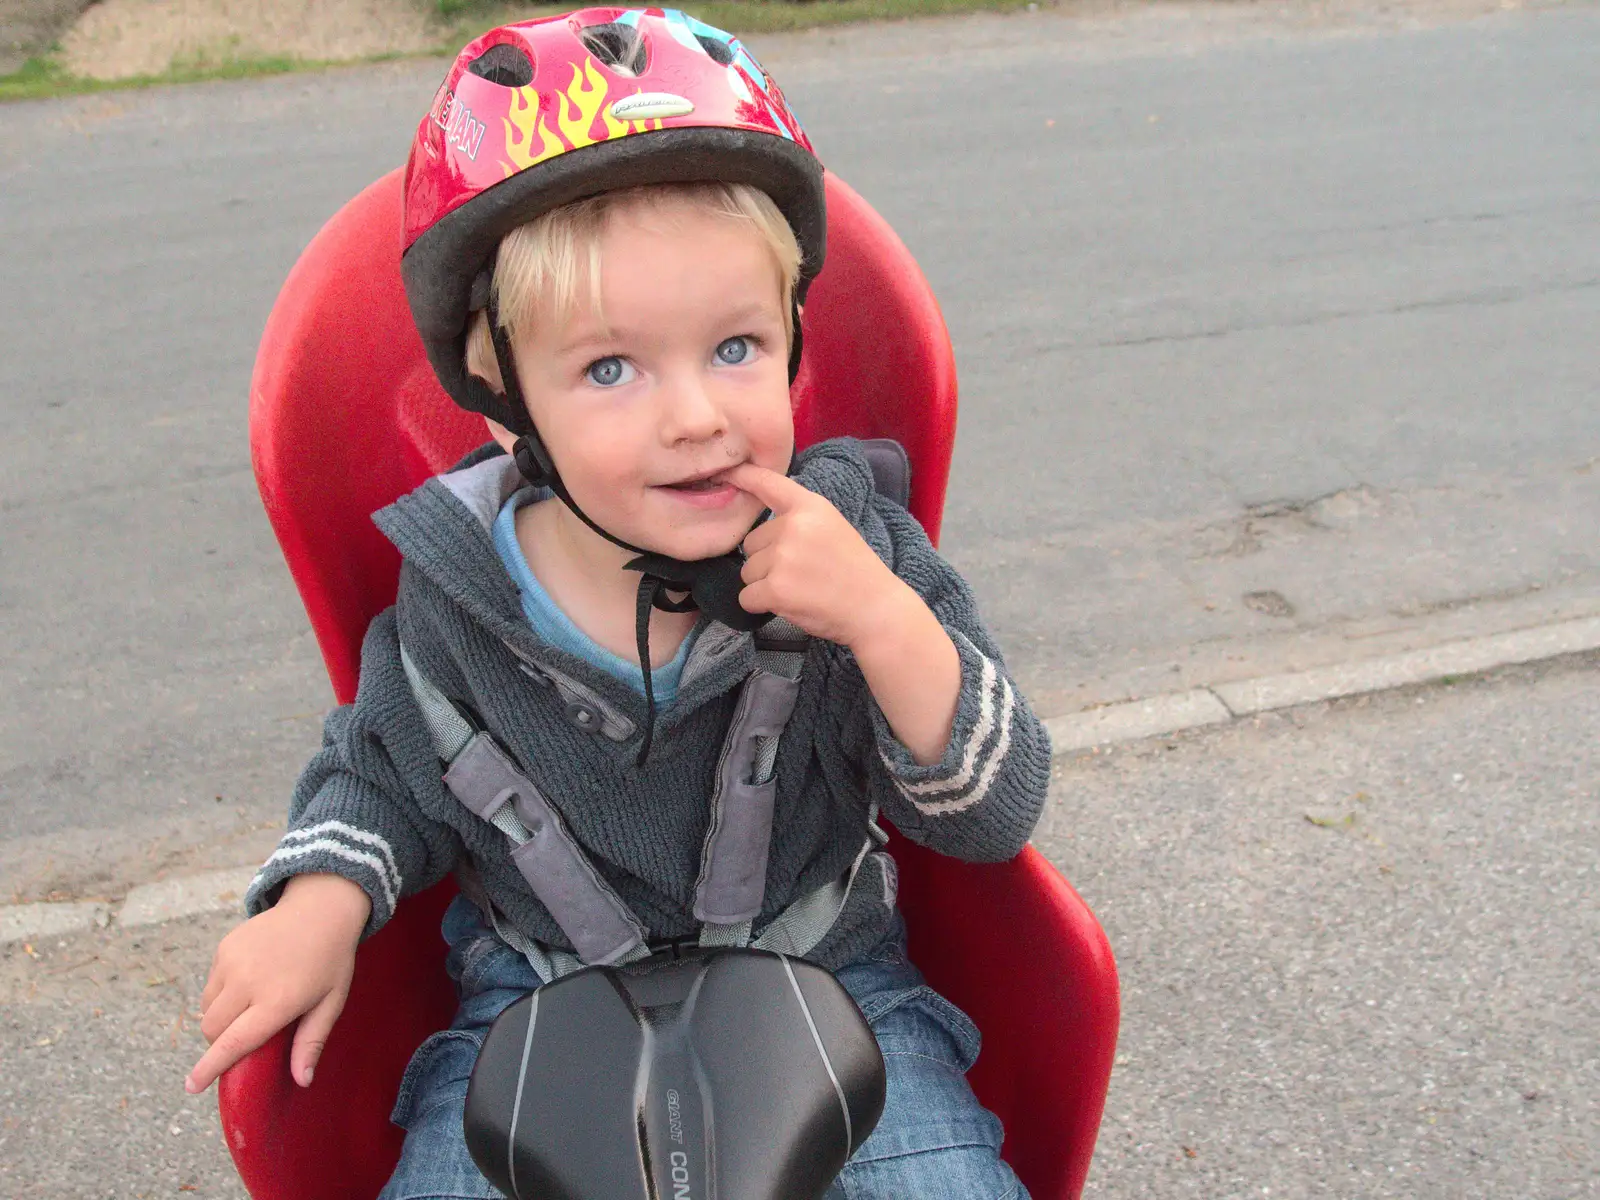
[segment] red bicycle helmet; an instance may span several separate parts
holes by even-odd
[[[410,306],[431,366],[456,403],[519,431],[527,418],[465,371],[464,344],[471,314],[488,306],[493,257],[502,238],[513,229],[561,205],[601,192],[654,183],[713,181],[749,183],[769,195],[792,226],[803,253],[796,302],[824,263],[826,222],[822,167],[778,86],[735,37],[675,10],[593,8],[493,29],[466,46],[453,63],[415,137],[405,176],[402,275]]]

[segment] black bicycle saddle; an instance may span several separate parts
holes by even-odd
[[[481,1172],[512,1200],[818,1200],[882,1116],[886,1084],[883,1060],[872,1032],[848,993],[829,972],[806,961],[758,950],[722,949],[653,957],[629,966],[588,968],[558,980],[509,1007],[491,1027],[470,1081],[465,1114],[466,1142]]]

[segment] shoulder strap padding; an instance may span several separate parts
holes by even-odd
[[[421,673],[402,644],[402,663],[445,769],[442,781],[463,806],[503,831],[513,844],[512,862],[586,964],[607,966],[646,953],[646,928],[597,871],[556,810],[487,731],[477,731],[441,691]]]
[[[646,932],[642,924],[599,873],[567,828],[560,815],[487,732],[477,734],[457,756],[444,775],[444,783],[464,806],[503,829],[495,817],[509,805],[526,836],[522,839],[507,831],[516,844],[511,855],[513,864],[571,942],[579,957],[589,965],[608,965],[625,960],[646,943]]]
[[[799,681],[759,669],[746,680],[719,763],[711,812],[711,824],[703,849],[694,913],[698,921],[726,925],[749,921],[760,913],[764,896],[777,779],[762,776],[757,771],[766,749],[775,761],[777,740],[794,708]]]
[[[805,631],[781,618],[773,618],[754,633],[756,668],[744,684],[720,754],[693,913],[702,924],[702,945],[748,945],[750,922],[760,913],[764,898],[776,786],[774,777],[780,736],[792,715],[799,689],[798,682],[810,641]]]
[[[873,474],[875,492],[903,507],[908,505],[911,487],[911,464],[905,449],[896,441],[886,438],[862,440],[861,446]]]

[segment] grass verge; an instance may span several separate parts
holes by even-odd
[[[873,20],[889,20],[977,11],[1004,11],[1027,7],[1029,0],[707,0],[676,5],[686,12],[713,25],[743,35],[790,31]],[[501,23],[570,10],[571,5],[496,3],[492,0],[470,0],[466,3],[441,0],[439,10],[449,26],[446,52],[452,53],[477,33]]]
[[[437,6],[439,35],[433,47],[413,53],[387,53],[346,60],[315,60],[282,55],[242,55],[175,64],[164,72],[103,81],[74,75],[62,68],[54,53],[28,60],[18,71],[0,76],[0,102],[54,97],[211,80],[257,77],[406,58],[453,54],[475,35],[495,25],[569,10],[575,5],[498,3],[493,0],[440,0]],[[866,21],[903,19],[978,11],[1009,11],[1041,5],[1035,0],[748,0],[711,0],[681,5],[685,11],[713,25],[744,35],[794,31]]]
[[[238,58],[214,63],[177,65],[160,74],[134,76],[112,80],[100,80],[71,75],[63,70],[52,57],[30,59],[16,72],[0,77],[0,102],[44,98],[211,80],[275,75],[342,64],[280,56]],[[370,62],[393,56],[375,56]]]

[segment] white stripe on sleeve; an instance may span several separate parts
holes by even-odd
[[[925,816],[941,816],[963,811],[981,801],[987,793],[1008,752],[1011,738],[1011,720],[1015,704],[1015,694],[1008,680],[1002,680],[1003,698],[1000,719],[1001,735],[992,752],[987,756],[986,765],[973,789],[964,795],[943,801],[927,802],[908,795],[918,810]]]
[[[916,796],[931,796],[960,790],[968,784],[977,769],[977,758],[994,727],[994,707],[992,693],[998,677],[994,662],[982,655],[982,668],[980,681],[981,703],[979,717],[966,743],[960,768],[952,775],[944,779],[899,784],[901,790],[915,801]]]
[[[273,863],[322,852],[368,867],[377,878],[389,910],[393,910],[397,901],[396,888],[391,886],[388,873],[382,861],[376,856],[353,849],[341,842],[328,838],[295,845],[281,845],[267,860],[251,885],[252,891],[267,868]]]
[[[397,893],[401,887],[401,876],[390,844],[382,836],[337,820],[327,820],[316,825],[290,831],[285,834],[279,845],[294,839],[309,839],[331,834],[342,837],[348,841],[372,847],[382,855],[392,887]]]

